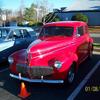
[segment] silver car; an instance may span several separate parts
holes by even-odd
[[[29,27],[0,27],[0,63],[6,60],[7,60],[8,56],[12,54],[14,52],[18,50],[27,48],[30,43],[35,40],[36,40],[37,36],[36,32],[31,28]]]

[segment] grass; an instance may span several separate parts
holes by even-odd
[[[89,26],[89,32],[92,33],[100,34],[100,26]],[[100,52],[100,43],[93,43],[94,50],[96,50]]]
[[[93,43],[93,50],[97,52],[100,52],[100,43]]]
[[[89,32],[92,33],[100,33],[100,26],[90,26],[89,28]]]
[[[94,48],[95,47],[100,48],[100,43],[93,43]]]

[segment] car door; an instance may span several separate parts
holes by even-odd
[[[22,33],[23,29],[17,29],[13,31],[16,33],[16,36],[14,36],[15,38],[15,45],[16,49],[21,50],[19,49],[23,49],[27,47],[26,43],[26,39]]]
[[[21,31],[25,40],[25,44],[27,48],[28,47],[30,43],[34,40],[35,40],[35,37],[30,34],[26,29],[25,29],[21,30]]]
[[[8,39],[8,34],[10,34],[10,29],[6,28],[2,28],[4,29],[1,29],[1,34],[2,38],[1,36],[0,47],[0,62],[2,62],[7,59],[7,57],[11,54],[12,50],[11,49],[13,48],[14,42],[12,39]]]
[[[21,30],[19,29],[13,29],[9,36],[9,40],[10,39],[15,42],[14,43],[12,50],[11,48],[12,52],[14,52],[18,50],[26,48],[25,47],[25,38],[24,40],[22,33],[21,35]]]
[[[87,57],[87,49],[88,47],[85,34],[84,31],[84,26],[80,26],[82,27],[78,27],[77,30],[77,35],[76,33],[77,39],[77,43],[78,45],[77,52],[79,60],[79,64],[80,63]]]

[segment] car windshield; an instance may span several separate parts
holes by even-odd
[[[47,26],[49,27],[44,27],[41,32],[39,37],[46,36],[68,36],[69,37],[73,35],[74,28],[73,27],[69,27],[57,26]]]
[[[9,33],[10,31],[10,29],[0,29],[0,38],[5,39]]]

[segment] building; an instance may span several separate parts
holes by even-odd
[[[91,26],[98,26],[99,25],[100,27],[100,0],[75,0],[72,5],[71,4],[68,8],[67,6],[67,9],[63,10],[65,9],[61,10],[63,11],[55,12],[55,15],[59,16],[61,20],[71,20],[74,15],[78,13],[82,13],[86,15],[87,15],[88,19],[88,24]]]

